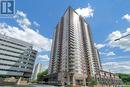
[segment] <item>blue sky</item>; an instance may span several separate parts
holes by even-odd
[[[55,29],[56,24],[58,23],[61,17],[64,13],[68,6],[72,6],[75,10],[77,9],[81,10],[79,11],[79,15],[81,11],[83,13],[85,14],[85,11],[83,12],[83,9],[87,9],[86,11],[91,10],[88,16],[83,16],[90,25],[94,41],[96,46],[99,50],[103,66],[105,70],[109,70],[113,72],[117,72],[130,73],[130,41],[129,37],[127,37],[119,41],[115,42],[113,40],[117,38],[127,34],[130,33],[130,1],[128,0],[97,0],[46,0],[16,0],[16,13],[15,17],[11,18],[0,18],[0,32],[4,32],[5,33],[9,36],[15,37],[22,40],[32,43],[39,52],[38,55],[36,62],[38,62],[42,63],[47,67],[50,54],[50,49],[53,36],[53,33]],[[94,15],[89,15],[92,13]],[[13,33],[11,32],[9,31],[13,31]]]

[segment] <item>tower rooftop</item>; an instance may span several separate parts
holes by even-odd
[[[71,6],[68,6],[68,7],[65,12],[64,14],[65,14],[68,10],[70,14],[70,12],[75,12],[76,14],[80,16]],[[63,16],[64,16],[65,15],[63,15]]]

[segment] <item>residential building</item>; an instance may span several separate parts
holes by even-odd
[[[33,77],[32,75],[32,80],[37,80],[37,76],[39,72],[40,73],[44,71],[44,65],[39,63],[37,63],[34,68]]]
[[[72,85],[87,85],[87,83],[93,79],[98,80],[96,76],[102,71],[102,67],[100,61],[99,53],[97,49],[94,47],[94,43],[92,37],[92,35],[89,24],[87,23],[83,17],[79,15],[70,7],[65,11],[65,12],[61,19],[61,21],[57,24],[56,29],[54,33],[54,36],[52,44],[51,53],[51,57],[49,65],[49,70],[48,68],[49,75],[43,78],[43,80],[47,82],[47,81],[51,84]],[[118,80],[120,79],[115,79]]]

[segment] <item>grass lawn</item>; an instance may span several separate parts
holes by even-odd
[[[130,87],[130,85],[126,85],[123,87]]]

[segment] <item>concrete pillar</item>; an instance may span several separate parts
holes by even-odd
[[[20,85],[21,83],[22,78],[21,76],[18,80],[17,84]]]
[[[70,76],[71,75],[67,74],[67,82],[69,86],[70,84]]]
[[[64,79],[64,75],[65,75],[63,71],[61,74],[61,82],[63,86],[65,81]]]
[[[26,79],[22,80],[23,78],[24,77],[20,77],[17,83],[17,85],[27,85],[28,84],[28,80]]]
[[[83,81],[83,85],[86,86],[86,77],[84,77]]]
[[[73,86],[77,85],[76,84],[76,83],[74,75],[73,76]]]

